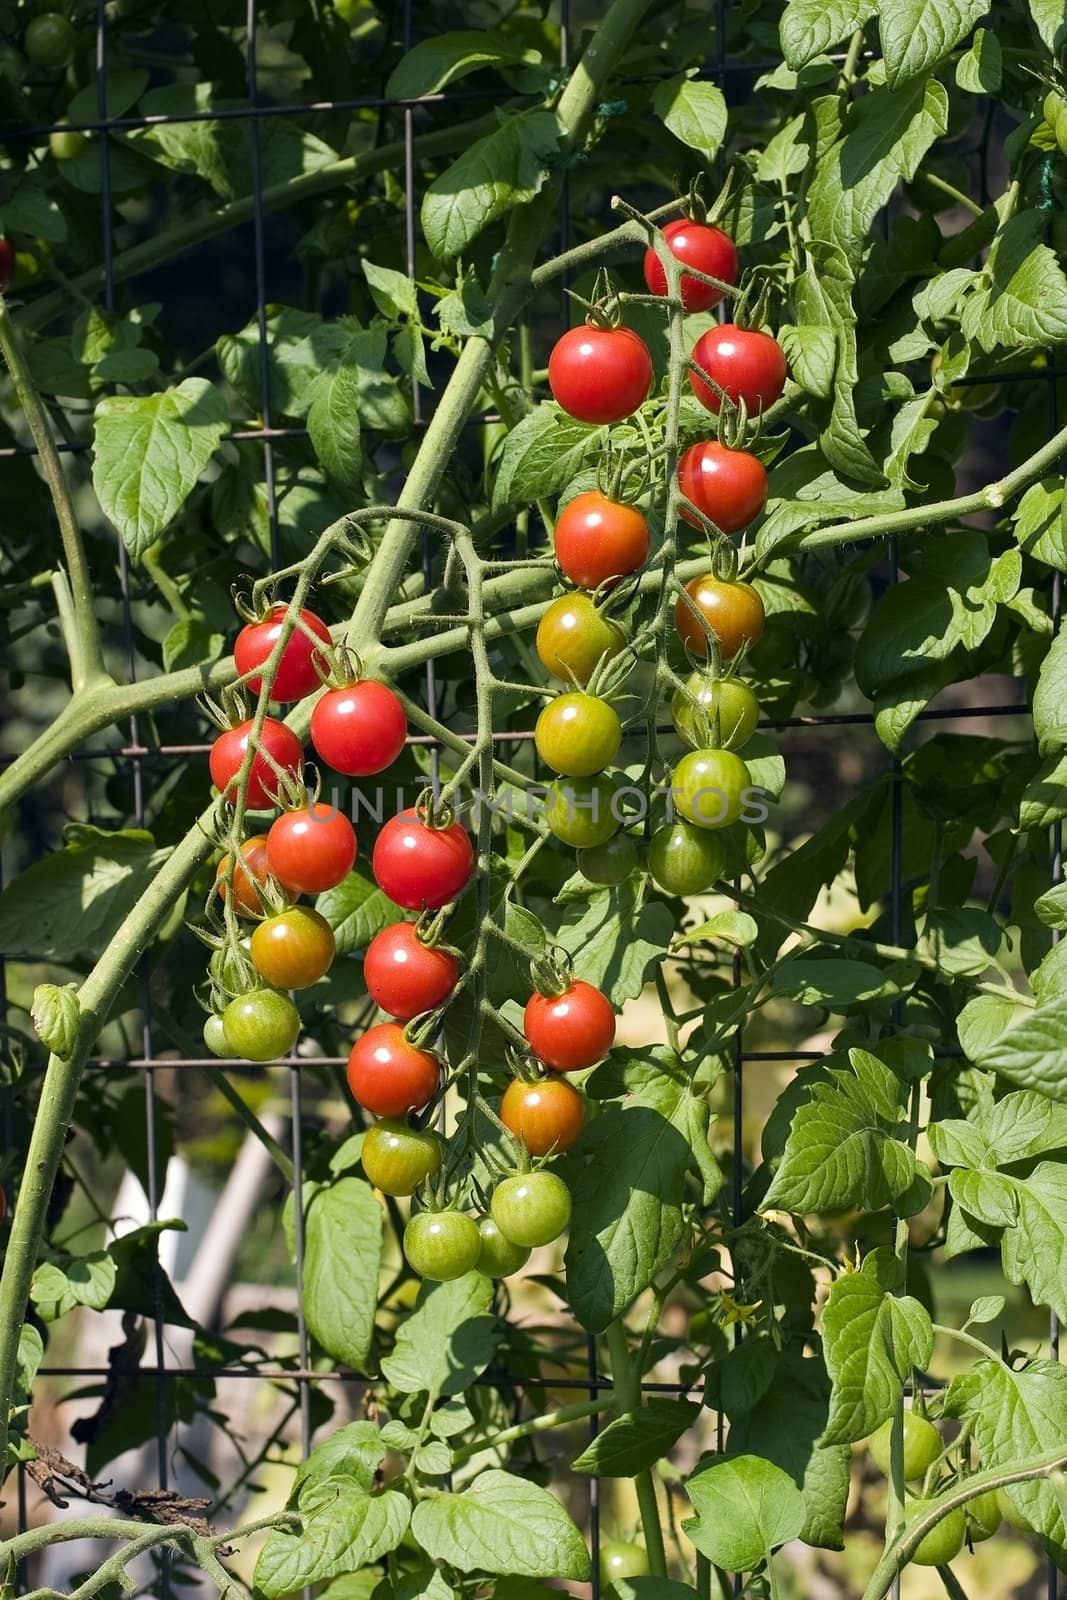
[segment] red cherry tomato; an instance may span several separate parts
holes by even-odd
[[[773,337],[758,330],[742,329],[733,324],[722,324],[710,330],[699,339],[691,356],[736,406],[742,399],[749,414],[753,416],[766,409],[780,397],[788,375],[784,352]],[[717,414],[721,404],[719,392],[690,369],[689,380],[694,394],[709,411]]]
[[[310,638],[298,628],[294,628],[284,648],[272,689],[272,699],[280,703],[300,700],[320,687],[321,679],[315,665],[316,647]],[[288,607],[277,603],[260,622],[247,623],[237,636],[234,647],[234,660],[240,677],[264,665],[270,656],[280,635]],[[304,609],[299,614],[302,621],[326,645],[330,640],[329,630],[324,622],[310,610]],[[258,676],[247,679],[247,686],[252,695],[260,692],[262,681]]]
[[[738,255],[733,241],[717,227],[685,219],[679,219],[665,226],[662,232],[672,254],[682,263],[731,285],[737,281]],[[709,310],[722,300],[724,292],[689,275],[681,277],[681,296],[685,312]],[[650,293],[666,296],[668,289],[666,271],[652,248],[646,251],[644,262],[644,278]]]
[[[352,684],[329,690],[317,701],[312,712],[310,727],[311,741],[320,758],[335,770],[350,776],[366,776],[381,772],[395,760],[403,748],[407,733],[407,720],[399,698],[385,685],[369,678]]]
[[[581,1095],[565,1080],[558,1078],[532,1082],[513,1080],[502,1097],[500,1108],[500,1120],[518,1138],[524,1141],[530,1154],[536,1156],[562,1152],[574,1143],[581,1131],[585,1121],[585,1104]]]
[[[602,584],[634,572],[646,562],[649,550],[649,531],[646,519],[635,507],[609,499],[598,492],[590,491],[575,496],[560,513],[554,531],[554,550],[560,568],[573,583],[585,589],[595,590]]]
[[[470,880],[474,864],[474,854],[469,835],[457,821],[442,828],[432,826],[414,809],[407,809],[388,821],[377,836],[372,855],[372,868],[376,881],[385,894],[397,904],[409,910],[438,909],[458,897]]]
[[[556,342],[549,359],[548,378],[553,397],[565,412],[581,421],[597,424],[612,424],[628,416],[644,402],[652,385],[653,369],[649,351],[637,334],[625,327],[602,329],[586,325],[569,330]]]
[[[547,1067],[564,1072],[581,1070],[592,1065],[607,1053],[614,1040],[616,1023],[615,1012],[605,995],[593,986],[580,980],[573,980],[562,994],[547,996],[539,993],[532,996],[525,1007],[524,1033],[534,1052]]]
[[[297,736],[279,720],[266,717],[261,730],[258,749],[251,766],[247,791],[247,806],[253,810],[269,809],[275,805],[279,779],[263,752],[285,773],[296,775],[302,763],[303,749]],[[253,723],[249,720],[223,732],[214,742],[209,757],[211,780],[232,804],[236,798],[236,779],[244,760]]]
[[[240,847],[240,859],[235,868],[233,878],[236,909],[239,915],[258,916],[264,909],[258,889],[270,875],[266,854],[267,835],[255,835],[243,841]],[[221,898],[225,901],[228,892],[226,878],[230,858],[228,854],[220,862],[216,870],[216,878]]]
[[[6,293],[13,279],[16,265],[16,254],[13,246],[10,241],[5,238],[0,238],[0,293]]]
[[[459,964],[451,952],[426,946],[418,937],[413,924],[400,922],[383,929],[373,939],[365,952],[363,972],[368,993],[381,1009],[401,1021],[406,1021],[441,1004],[452,991],[459,977]]]
[[[724,533],[732,534],[746,527],[764,507],[768,491],[767,474],[759,458],[745,451],[727,449],[716,441],[707,441],[692,446],[683,453],[678,465],[678,482],[681,492]],[[699,526],[697,519],[683,508],[680,515],[692,525]]]
[[[267,860],[271,872],[285,888],[296,894],[322,892],[337,885],[349,874],[356,860],[357,842],[351,822],[335,807],[323,802],[317,802],[298,809],[285,812],[272,824],[267,837]]]
[[[375,1025],[355,1041],[350,1053],[347,1070],[348,1085],[359,1104],[378,1117],[400,1117],[423,1108],[435,1096],[440,1080],[440,1062],[435,1054],[420,1049],[409,1041],[398,1022]]]
[[[721,581],[710,574],[705,577],[691,580],[685,588],[719,644],[723,660],[729,660],[746,644],[754,644],[762,635],[765,624],[765,609],[757,590],[747,583]],[[708,655],[708,641],[700,622],[683,598],[676,603],[675,618],[677,630],[685,644],[701,657]]]

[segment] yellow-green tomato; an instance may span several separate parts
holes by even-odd
[[[610,1541],[600,1545],[599,1560],[599,1571],[601,1584],[606,1586],[618,1580],[647,1575],[649,1568],[647,1553],[640,1544],[624,1541]]]
[[[573,777],[590,777],[600,772],[614,760],[622,741],[622,727],[618,715],[610,704],[591,694],[576,692],[558,696],[543,709],[538,718],[535,731],[535,743],[540,758],[558,774]]]
[[[478,1223],[481,1244],[476,1264],[477,1270],[492,1278],[504,1278],[520,1270],[529,1261],[530,1249],[514,1243],[503,1235],[492,1216],[483,1216]]]
[[[971,1543],[976,1544],[991,1538],[998,1530],[1003,1519],[1001,1507],[997,1492],[992,1490],[971,1499],[966,1506],[966,1511],[968,1534]]]
[[[606,777],[599,775],[592,778],[560,778],[550,786],[546,797],[545,820],[550,832],[562,842],[576,849],[588,849],[604,843],[619,831],[623,820],[616,805],[616,786]]]
[[[588,594],[577,593],[561,596],[552,602],[543,615],[537,630],[535,643],[538,656],[547,671],[565,682],[587,683],[599,661],[616,657],[625,646],[626,636],[619,625],[602,614]]]
[[[402,1118],[391,1118],[378,1121],[366,1131],[361,1150],[361,1162],[368,1181],[383,1193],[393,1196],[410,1196],[422,1182],[438,1173],[442,1163],[443,1146],[440,1137],[432,1130],[411,1128]]]
[[[226,1033],[222,1017],[218,1015],[209,1015],[205,1021],[203,1028],[203,1037],[206,1048],[215,1056],[222,1058],[230,1056],[231,1048]]]
[[[966,1533],[966,1519],[964,1510],[959,1508],[945,1514],[923,1538],[910,1558],[912,1565],[936,1567],[951,1561],[961,1551]],[[908,1521],[912,1521],[929,1509],[933,1501],[916,1500],[908,1507]]]
[[[477,1224],[471,1216],[453,1210],[439,1211],[422,1211],[413,1215],[406,1226],[403,1238],[403,1251],[412,1269],[422,1278],[432,1281],[448,1281],[463,1276],[474,1268],[479,1255],[481,1240]]]
[[[745,680],[736,677],[714,680],[697,669],[689,676],[684,689],[677,689],[672,698],[672,717],[677,733],[691,749],[715,747],[735,751],[743,747],[755,732],[759,715],[759,702]]]
[[[563,1180],[553,1173],[543,1170],[506,1177],[494,1190],[491,1200],[491,1215],[501,1234],[513,1244],[531,1248],[550,1243],[559,1237],[567,1227],[571,1214],[571,1196]]]
[[[710,888],[721,875],[726,863],[727,851],[725,843],[713,833],[680,819],[656,829],[648,844],[648,866],[653,879],[665,892],[684,896],[701,893]]]
[[[300,1017],[296,1007],[287,996],[270,989],[257,989],[237,996],[227,1005],[222,1018],[226,1037],[235,1056],[257,1062],[269,1062],[288,1056],[296,1042],[300,1029]]]
[[[909,1481],[920,1480],[943,1449],[941,1436],[936,1427],[927,1419],[909,1411],[904,1413],[903,1456],[904,1477]],[[869,1439],[869,1450],[872,1458],[884,1476],[889,1477],[891,1470],[891,1440],[893,1419],[888,1419]]]
[[[727,827],[738,820],[745,805],[746,791],[751,788],[751,778],[745,763],[730,751],[719,749],[701,749],[688,752],[675,767],[672,777],[672,796],[675,807],[684,819],[699,827],[713,829]]]
[[[590,881],[602,886],[616,886],[628,880],[639,866],[639,852],[635,840],[628,834],[619,834],[603,843],[578,852],[577,861],[578,870]]]
[[[82,153],[88,143],[86,133],[59,126],[49,134],[49,142],[51,153],[56,159],[61,161],[73,159]]]

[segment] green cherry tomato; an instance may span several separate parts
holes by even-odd
[[[672,777],[672,790],[675,807],[684,819],[702,828],[717,829],[731,825],[740,817],[745,801],[745,791],[751,787],[751,778],[745,763],[730,751],[714,749],[697,749],[686,754],[675,767]]]
[[[968,1537],[972,1544],[980,1543],[994,1536],[1000,1527],[1003,1517],[1000,1502],[996,1491],[989,1491],[970,1500],[966,1506]]]
[[[1034,1531],[1032,1525],[1016,1505],[1008,1489],[1000,1489],[995,1492],[999,1508],[1003,1519],[1011,1527],[1017,1531],[1029,1533]]]
[[[211,1015],[206,1019],[203,1029],[203,1037],[206,1048],[215,1056],[223,1058],[231,1055],[231,1048],[226,1032],[222,1017],[218,1015]]]
[[[1053,126],[1059,151],[1062,155],[1067,155],[1067,101],[1061,101]]]
[[[554,1173],[542,1170],[505,1178],[493,1192],[490,1209],[492,1217],[502,1234],[514,1244],[531,1248],[550,1243],[559,1237],[567,1227],[571,1217],[571,1196],[566,1184]]]
[[[590,777],[601,771],[614,760],[622,741],[622,726],[613,706],[593,695],[576,692],[559,696],[543,709],[538,718],[535,733],[535,745],[540,758],[557,773],[573,777]]]
[[[643,1547],[636,1543],[623,1541],[612,1541],[601,1544],[599,1555],[599,1570],[601,1585],[606,1586],[618,1580],[648,1575],[649,1570],[648,1556]]]
[[[31,64],[42,71],[57,72],[65,67],[73,54],[76,42],[76,32],[67,17],[47,13],[33,18],[26,27],[24,38],[25,52]]]
[[[361,1161],[368,1182],[385,1194],[392,1196],[410,1196],[422,1182],[438,1173],[442,1165],[443,1146],[440,1137],[434,1131],[413,1129],[401,1118],[387,1118],[377,1122],[367,1130],[362,1144]]]
[[[484,1216],[477,1222],[481,1242],[476,1264],[477,1270],[492,1278],[504,1278],[520,1270],[528,1262],[530,1250],[511,1241],[504,1236],[491,1216]]]
[[[625,647],[626,637],[620,626],[602,615],[588,594],[577,593],[562,596],[553,601],[542,616],[536,635],[536,652],[547,671],[566,682],[587,683],[602,656],[612,659]]]
[[[607,778],[601,775],[591,778],[561,778],[549,786],[544,814],[547,827],[561,842],[577,849],[586,849],[603,844],[617,833],[622,825],[623,818],[616,805],[616,785]]]
[[[659,887],[669,893],[683,896],[697,894],[709,889],[722,874],[726,863],[727,851],[725,844],[716,834],[680,819],[662,826],[653,834],[648,847],[648,866],[654,880]]]
[[[904,1476],[909,1481],[920,1480],[943,1449],[943,1441],[937,1428],[927,1419],[909,1411],[904,1414],[903,1454]],[[887,1419],[870,1438],[868,1447],[872,1458],[884,1476],[889,1477],[891,1470],[891,1439],[893,1419]]]
[[[461,1277],[474,1268],[481,1249],[481,1236],[475,1219],[463,1213],[450,1211],[421,1211],[412,1216],[405,1229],[403,1239],[404,1254],[413,1270],[421,1277],[433,1281],[448,1281]]]
[[[290,1054],[301,1029],[298,1009],[287,996],[270,989],[257,989],[238,996],[227,1005],[222,1019],[227,1039],[235,1056],[258,1062],[275,1061]]]
[[[913,1565],[936,1567],[946,1564],[960,1553],[966,1533],[966,1517],[963,1509],[959,1508],[946,1514],[920,1542],[910,1559]],[[915,1500],[908,1508],[908,1521],[913,1520],[928,1509],[933,1502],[926,1500]]]
[[[752,736],[758,723],[759,703],[749,685],[737,676],[714,681],[698,670],[690,675],[684,689],[677,689],[672,698],[672,717],[677,734],[692,749],[715,747],[733,751],[740,750]],[[714,721],[718,712],[718,729]]]
[[[577,858],[578,869],[590,882],[603,886],[616,886],[628,880],[639,866],[639,851],[635,841],[630,834],[619,834],[602,844],[579,850]]]
[[[81,154],[88,144],[88,138],[85,133],[63,127],[58,127],[49,134],[49,144],[52,155],[59,161],[70,160]]]

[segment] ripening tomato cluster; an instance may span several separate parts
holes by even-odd
[[[268,714],[256,737],[245,790],[245,805],[250,812],[283,807],[265,833],[254,833],[242,842],[232,878],[235,912],[257,923],[246,945],[247,962],[214,958],[212,975],[227,1001],[205,1024],[204,1041],[214,1054],[267,1062],[291,1053],[299,1033],[299,1014],[288,992],[310,986],[327,973],[335,955],[334,933],[316,909],[295,903],[300,895],[317,895],[340,884],[356,864],[357,840],[350,820],[335,807],[309,795],[303,785],[303,744],[290,727]],[[345,673],[342,683],[329,680],[335,666],[328,627],[312,610],[300,610],[297,625],[281,643],[287,607],[279,603],[240,630],[233,650],[238,677],[258,697],[272,664],[271,700],[291,704],[318,693],[310,722],[311,742],[319,760],[347,776],[366,776],[382,771],[396,759],[405,742],[408,722],[398,697],[384,684]],[[237,801],[240,777],[255,730],[255,720],[247,718],[224,730],[215,740],[208,758],[212,782],[232,805]],[[402,816],[385,825],[375,845],[374,869],[388,875],[395,857],[396,890],[381,884],[399,903],[421,905],[423,900],[404,901],[406,819]],[[229,892],[230,862],[227,855],[216,870],[217,891],[224,900]],[[467,854],[466,883],[472,858],[469,840],[462,834]]]

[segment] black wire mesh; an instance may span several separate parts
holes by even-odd
[[[247,130],[251,184],[251,210],[260,423],[225,433],[223,439],[261,447],[271,565],[281,560],[274,445],[308,438],[305,426],[274,426],[268,316],[271,286],[267,260],[261,130],[265,119],[374,109],[400,111],[403,119],[404,239],[408,276],[415,277],[418,197],[414,136],[416,109],[445,102],[456,105],[496,99],[498,91],[467,86],[409,100],[367,96],[298,103],[264,103],[259,88],[257,6],[253,0],[246,7],[246,104],[198,111],[109,117],[106,90],[109,22],[105,0],[96,0],[94,33],[98,115],[61,126],[98,135],[103,306],[115,308],[116,282],[112,225],[111,134],[168,124],[237,121]],[[302,1142],[301,1069],[345,1065],[346,1056],[294,1057],[287,1066],[291,1142],[298,1366],[243,1366],[223,1363],[211,1370],[216,1379],[275,1381],[297,1385],[300,1450],[305,1457],[312,1446],[312,1388],[332,1382],[367,1389],[367,1377],[341,1368],[315,1368],[302,1299],[305,1258],[302,1188],[306,1180]],[[161,1059],[155,1052],[147,971],[141,966],[141,1055],[93,1057],[90,1071],[139,1073],[143,1076],[148,1215],[158,1218],[162,1194],[156,1155],[159,1073],[222,1067],[237,1077],[252,1070],[246,1061],[168,1054]],[[167,1361],[161,1280],[157,1271],[152,1340],[154,1361],[127,1374],[131,1382],[151,1385],[156,1409],[156,1475],[159,1488],[168,1488],[174,1440],[166,1386],[203,1375],[204,1368]],[[143,737],[140,718],[131,715],[125,745],[75,750],[69,760],[123,762],[128,774],[137,825],[145,824],[144,764],[208,753],[209,743],[156,744]],[[823,1060],[823,1050],[747,1050],[740,1030],[733,1046],[731,1219],[736,1227],[743,1219],[745,1065]],[[723,86],[773,70],[777,62],[730,61],[727,54],[728,0],[715,0],[712,49],[701,77]],[[593,1399],[612,1384],[599,1370],[596,1339],[585,1341],[586,1373],[581,1377],[492,1376],[477,1381],[498,1387],[576,1391]],[[892,943],[899,943],[903,886],[903,795],[900,760],[893,757],[889,908]],[[1048,351],[1046,370],[967,375],[966,385],[1046,382],[1049,433],[1060,428],[1057,380],[1067,377]],[[1028,716],[1030,707],[1014,700],[1001,704],[935,706],[919,714],[919,723]],[[870,712],[829,712],[761,720],[767,730],[870,727]],[[129,681],[137,675],[137,654],[129,562],[122,540],[116,540]],[[591,1546],[593,1600],[599,1596],[600,1482],[589,1479],[588,1526]],[[41,1377],[86,1380],[109,1377],[111,1367],[47,1362],[40,1369]],[[560,75],[571,65],[570,0],[560,0]],[[570,187],[564,174],[559,211],[558,248],[565,251],[570,241]],[[61,125],[56,122],[4,130],[13,143],[46,137]],[[414,40],[413,0],[401,0],[398,31],[406,50]],[[439,698],[433,660],[423,669],[426,710],[435,717]],[[690,1393],[694,1384],[642,1381],[644,1393],[678,1396]],[[426,396],[414,378],[411,385],[414,429],[427,426]],[[439,747],[432,736],[412,735],[408,743],[431,749],[431,783],[439,786]],[[14,1140],[13,1093],[6,1085],[2,1095],[3,1126],[9,1148]],[[1062,882],[1062,828],[1056,824],[1051,865],[1053,883]],[[27,1525],[26,1470],[17,1473],[19,1530]],[[16,443],[0,447],[0,461],[35,455],[34,446]],[[0,954],[0,1023],[8,1013],[5,961]],[[92,447],[86,442],[58,440],[59,452],[80,455]],[[1059,1576],[1050,1561],[1047,1582],[1048,1600],[1059,1600]],[[493,736],[503,743],[528,741],[533,734],[505,730]],[[1060,621],[1061,579],[1057,573],[1053,585],[1053,623]],[[570,318],[566,277],[560,279],[560,320]],[[888,581],[898,581],[895,540],[889,540]],[[1058,1358],[1060,1329],[1050,1313],[1049,1347]],[[432,576],[429,539],[423,535],[422,562],[427,580]],[[468,420],[473,429],[501,420],[491,411]],[[166,1560],[161,1565],[162,1592],[171,1592]],[[591,1439],[599,1424],[595,1415],[587,1423]],[[742,971],[737,957],[732,975],[739,984]],[[936,1053],[950,1058],[960,1052],[946,1047]],[[0,888],[5,882],[0,848]],[[16,758],[0,755],[0,766]]]

